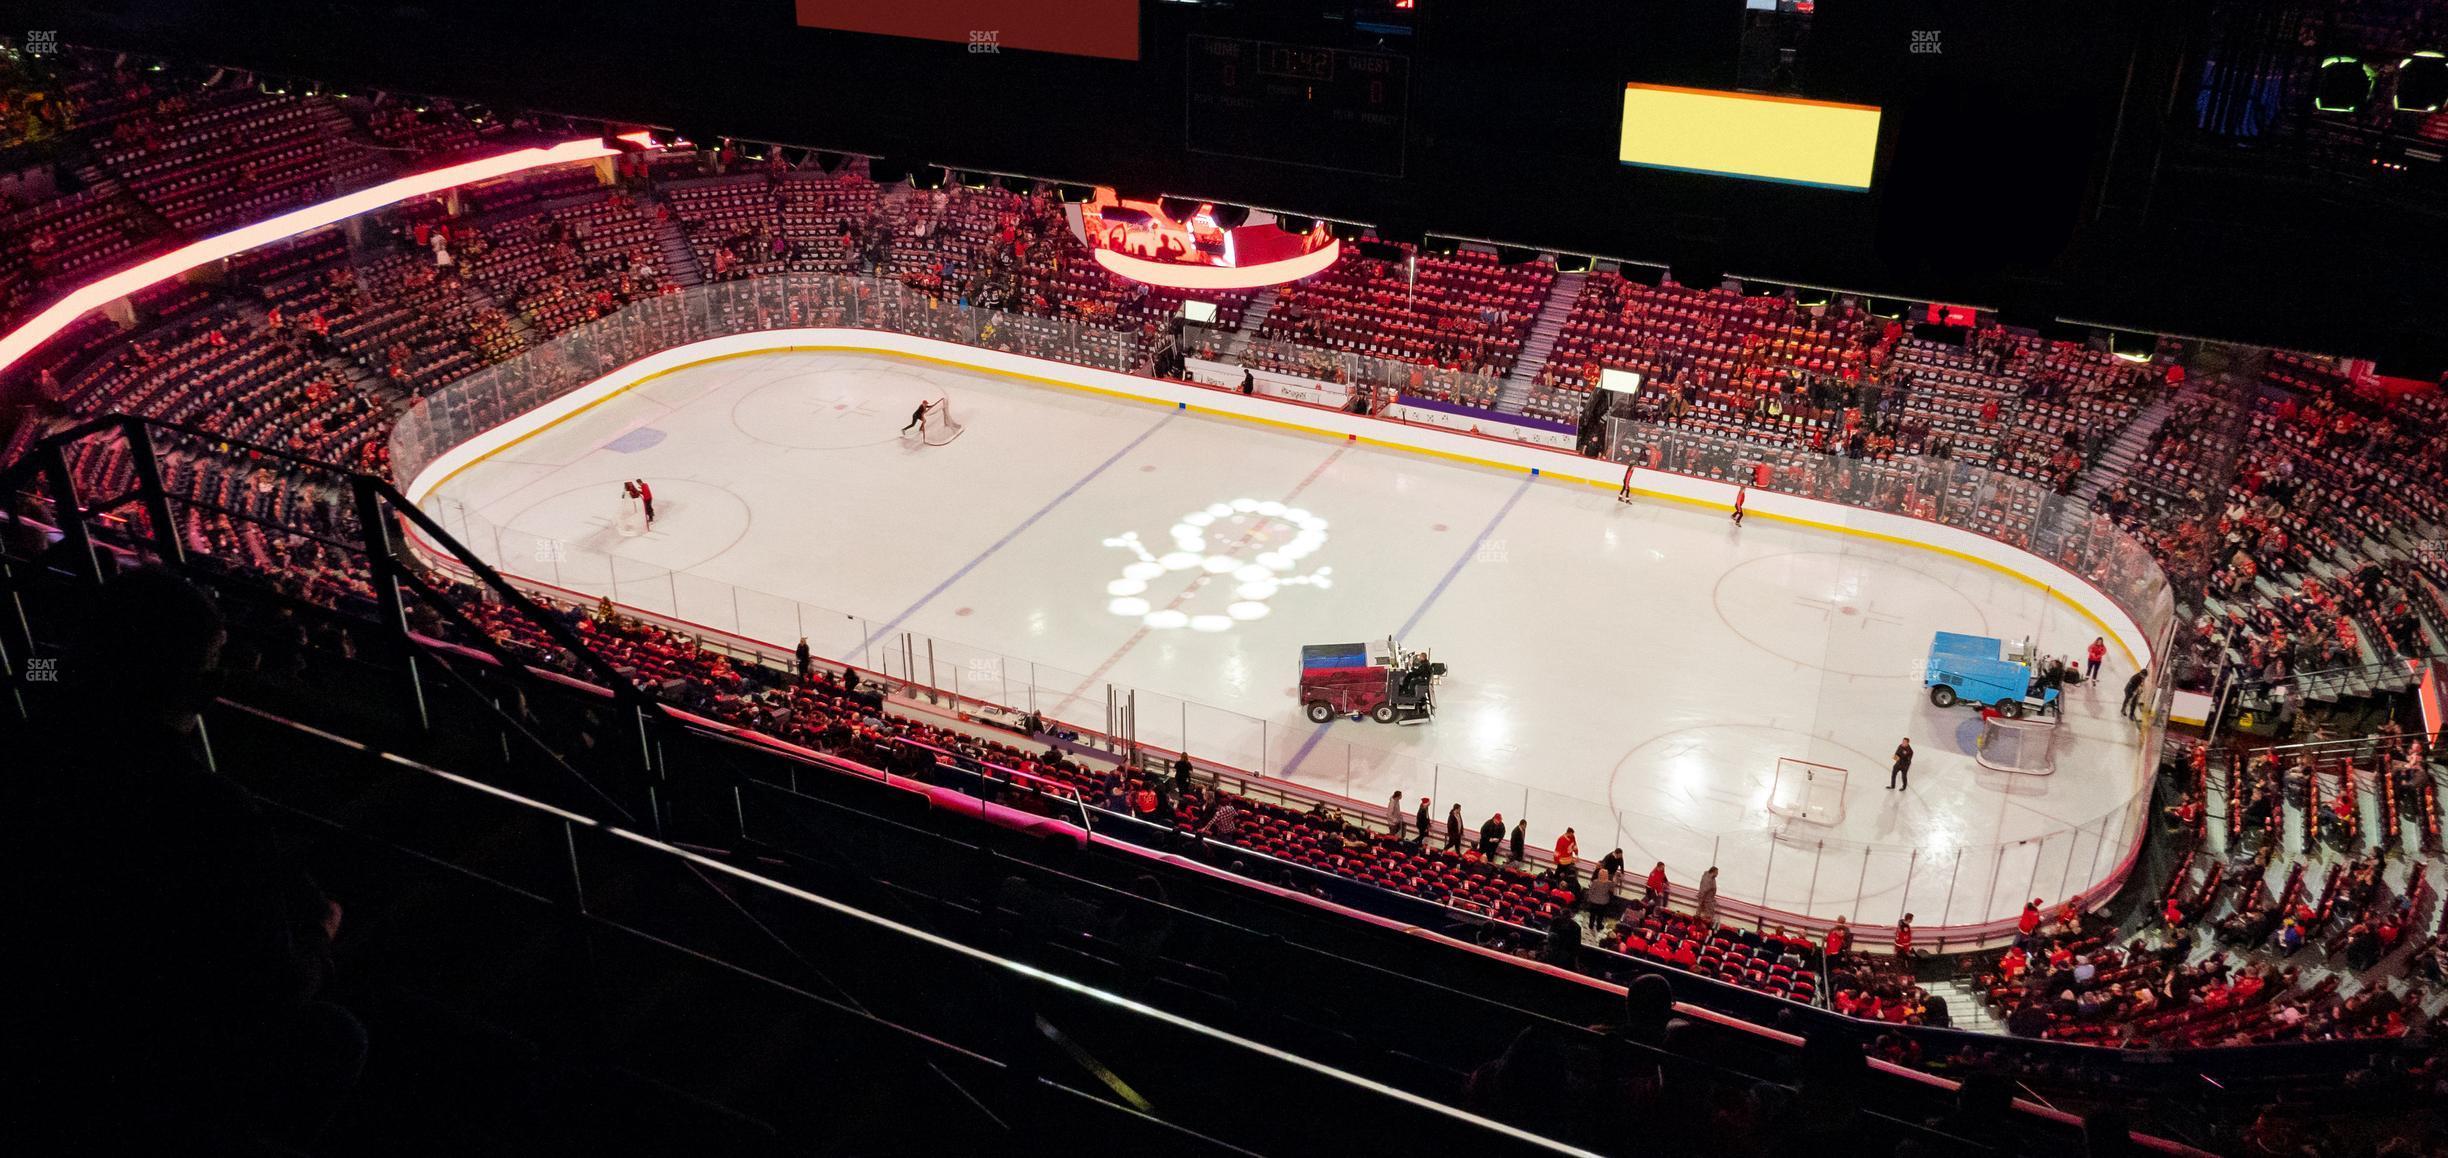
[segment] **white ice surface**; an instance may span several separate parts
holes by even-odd
[[[2036,637],[2049,653],[2078,656],[2096,631],[2069,607],[2001,572],[1914,547],[1658,502],[1617,503],[1610,492],[880,355],[783,351],[696,366],[655,379],[460,473],[429,503],[450,530],[515,573],[788,647],[804,632],[819,653],[898,674],[933,647],[935,682],[1102,729],[1108,693],[1135,690],[1140,740],[1336,790],[1380,807],[1393,788],[1463,806],[1467,821],[1526,813],[1541,844],[1570,823],[1590,855],[1620,844],[1638,871],[1662,857],[1678,882],[1717,862],[1726,896],[1878,923],[1909,907],[1925,927],[2011,916],[2027,896],[2060,897],[2110,873],[2139,835],[2121,809],[2137,790],[2137,734],[2115,714],[2129,662],[2114,651],[2101,683],[2074,688],[2054,777],[2009,777],[1977,768],[1971,710],[1930,707],[1918,679],[1933,630]],[[1304,721],[1293,698],[1300,645],[1396,635],[1450,666],[1436,721],[1420,728]],[[1840,823],[1787,825],[1763,808],[1779,756],[1845,766],[1850,779]],[[951,445],[919,448],[896,433],[920,398],[949,394],[966,432]],[[645,535],[622,534],[619,479],[651,481],[659,518]],[[1903,735],[1918,748],[1910,791],[1886,791],[1889,754]]]

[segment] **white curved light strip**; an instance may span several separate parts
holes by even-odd
[[[1101,267],[1127,278],[1157,286],[1180,289],[1237,289],[1258,288],[1304,279],[1328,268],[1340,254],[1340,242],[1334,240],[1307,254],[1252,266],[1236,267],[1168,263],[1139,258],[1104,248],[1094,249],[1093,257]]]
[[[461,185],[551,165],[610,157],[618,152],[594,137],[551,146],[521,149],[406,176],[205,238],[81,286],[0,338],[0,371],[6,370],[86,312],[209,263],[404,200]],[[647,133],[628,133],[621,138],[651,148]]]

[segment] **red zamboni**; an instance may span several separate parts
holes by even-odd
[[[1381,642],[1303,646],[1299,693],[1305,714],[1312,722],[1325,723],[1339,715],[1370,718],[1380,723],[1421,724],[1434,717],[1434,683],[1445,674],[1446,666],[1432,662],[1427,651],[1408,652],[1390,637]]]

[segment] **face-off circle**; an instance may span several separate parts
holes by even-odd
[[[1129,550],[1135,557],[1106,588],[1109,613],[1138,620],[1148,629],[1223,632],[1239,622],[1261,619],[1270,612],[1269,601],[1288,586],[1331,587],[1331,566],[1293,575],[1302,562],[1327,542],[1329,522],[1313,513],[1278,502],[1243,499],[1215,503],[1181,516],[1168,530],[1171,550],[1157,554],[1134,531],[1103,540],[1104,545]],[[1170,573],[1190,574],[1191,583],[1165,607],[1153,606],[1147,596],[1151,584]],[[1229,591],[1220,612],[1184,610],[1186,605],[1222,597],[1208,595],[1210,589]]]

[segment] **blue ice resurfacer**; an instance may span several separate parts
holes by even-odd
[[[1929,653],[1925,679],[1931,702],[1942,709],[1963,702],[1995,707],[2002,715],[2018,719],[2027,710],[2054,710],[2060,694],[2056,688],[2046,688],[2033,695],[2031,668],[2023,659],[2031,653],[2028,644],[2011,650],[2003,639],[1937,631]]]

